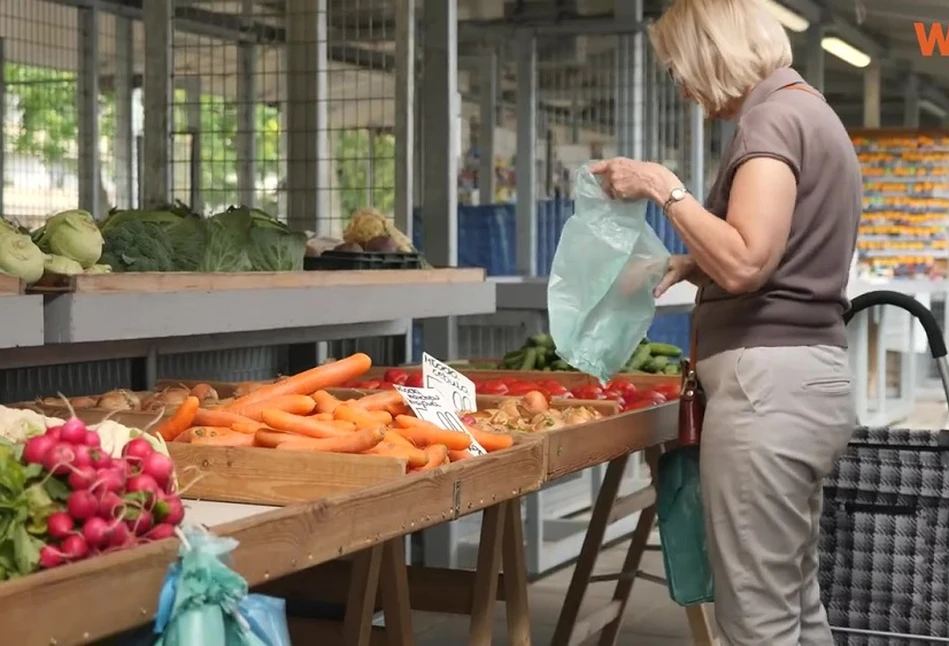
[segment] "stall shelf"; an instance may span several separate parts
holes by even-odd
[[[350,607],[343,631],[349,645],[362,646],[369,643],[369,628],[380,570],[387,569],[396,585],[405,564],[401,538],[408,533],[484,509],[496,522],[490,524],[495,537],[487,542],[480,575],[466,580],[472,587],[472,644],[490,644],[491,615],[498,584],[507,502],[541,486],[546,469],[546,446],[542,438],[525,438],[511,448],[437,470],[411,475],[347,494],[274,509],[257,506],[199,503],[188,512],[190,521],[214,525],[215,534],[237,538],[239,545],[233,554],[235,568],[253,587],[349,555],[355,555],[348,600]],[[150,623],[155,611],[159,592],[167,567],[177,556],[177,541],[167,540],[4,583],[0,588],[0,619],[6,627],[5,637],[11,644],[68,646],[92,643],[110,635]],[[390,606],[402,620],[402,633],[411,644],[406,591],[389,591]],[[518,590],[508,589],[521,606],[515,628],[522,635],[526,625],[526,577],[521,577],[523,584]],[[91,589],[99,600],[94,613],[75,600],[88,596]],[[518,565],[505,559],[504,570],[517,573]],[[508,524],[516,531],[506,534],[515,538],[519,523]]]
[[[0,349],[42,345],[44,336],[43,303],[41,296],[24,294],[24,286],[19,279],[0,273]]]

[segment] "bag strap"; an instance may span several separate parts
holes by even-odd
[[[826,99],[823,94],[819,92],[815,89],[803,83],[798,82],[780,88],[782,90],[795,90],[802,91],[817,97],[821,99],[826,102]]]

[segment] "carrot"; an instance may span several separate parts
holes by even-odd
[[[253,423],[254,421],[244,416],[218,409],[213,409],[200,408],[195,415],[194,424],[199,425],[223,427],[231,427],[236,423]]]
[[[268,409],[280,410],[296,415],[307,415],[312,412],[316,405],[315,401],[307,395],[283,395],[277,396],[241,407],[230,409],[232,413],[243,416],[255,421],[262,421],[261,414],[263,410]]]
[[[321,413],[327,413],[332,414],[339,405],[343,404],[338,398],[324,390],[319,390],[310,395],[316,404],[316,409]]]
[[[425,452],[428,458],[428,462],[417,470],[428,470],[436,468],[440,466],[448,459],[449,450],[444,444],[434,444],[425,449]]]
[[[408,439],[391,430],[386,430],[384,441],[394,445],[414,449],[418,447]]]
[[[330,363],[315,367],[278,382],[266,385],[238,399],[228,409],[233,410],[240,409],[245,406],[277,396],[295,394],[303,395],[338,385],[355,378],[370,370],[371,360],[369,356],[363,353],[356,353],[346,358]]]
[[[514,440],[512,435],[501,433],[483,431],[469,426],[468,429],[474,438],[486,451],[491,452],[508,448],[512,445]]]
[[[385,408],[385,411],[389,413],[394,418],[400,415],[412,415],[413,413],[410,407],[403,402],[401,402],[396,404],[390,405]]]
[[[231,431],[233,432],[204,437],[197,437],[192,440],[192,444],[203,446],[250,447],[255,445],[255,436],[252,434],[244,434]]]
[[[377,428],[357,430],[344,436],[324,439],[300,438],[283,442],[277,446],[277,450],[290,450],[320,452],[349,453],[363,453],[370,450],[381,442],[384,436],[384,432]]]
[[[183,401],[174,414],[174,415],[162,423],[157,430],[158,434],[167,441],[172,441],[179,435],[193,425],[196,413],[199,409],[200,403],[197,397],[191,396],[187,396]]]
[[[318,413],[308,416],[312,419],[315,419],[319,421],[334,421],[333,415],[330,413],[324,413],[320,412],[322,413]]]
[[[450,450],[448,455],[451,462],[455,462],[467,459],[474,457],[472,453],[468,450]]]
[[[254,432],[254,445],[259,447],[270,448],[275,448],[284,442],[300,439],[304,439],[304,437],[296,434],[288,433],[271,429],[265,427]]]
[[[405,459],[409,468],[418,468],[424,466],[428,461],[428,456],[423,450],[410,446],[402,445],[391,442],[387,439],[392,433],[386,433],[384,440],[371,449],[369,449],[366,453],[400,458]]]
[[[238,433],[253,435],[256,431],[267,428],[262,422],[250,421],[248,422],[236,422],[231,425],[230,429]]]
[[[348,403],[348,402],[336,408],[333,414],[336,420],[346,421],[354,424],[356,428],[373,428],[387,423],[378,419],[371,412],[355,406]]]
[[[404,400],[399,392],[394,390],[384,391],[365,396],[355,401],[355,405],[366,410],[373,411],[385,411],[387,407],[391,405],[404,404]]]
[[[323,439],[342,436],[350,433],[356,429],[356,425],[341,426],[336,423],[320,421],[274,409],[267,409],[262,412],[263,421],[270,427],[280,431],[293,433],[311,438]]]
[[[395,420],[397,427],[392,430],[410,440],[420,447],[438,444],[443,444],[451,450],[466,450],[471,444],[471,438],[465,433],[443,429],[429,422],[410,416],[398,416]]]
[[[177,436],[174,440],[175,443],[191,443],[196,438],[216,436],[230,433],[231,429],[224,427],[194,426],[187,429],[182,433]]]

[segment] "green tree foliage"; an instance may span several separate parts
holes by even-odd
[[[345,221],[357,210],[371,206],[385,213],[391,213],[395,198],[395,140],[392,134],[384,131],[361,129],[342,130],[337,136],[336,149],[337,175],[341,215]]]
[[[6,63],[4,71],[7,92],[14,97],[14,104],[20,115],[19,127],[13,131],[12,145],[13,151],[41,159],[49,166],[65,164],[74,168],[78,131],[78,114],[76,100],[76,77],[74,73],[12,63]]]

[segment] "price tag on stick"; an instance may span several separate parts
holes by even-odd
[[[456,412],[471,412],[477,410],[475,385],[471,380],[446,364],[426,353],[422,354],[422,370],[424,387],[437,390],[443,394]]]
[[[471,439],[470,452],[475,455],[486,455],[486,451],[476,440],[440,391],[430,388],[413,388],[395,385],[395,389],[401,394],[406,403],[415,413],[419,419],[432,423],[442,429],[464,433]]]

